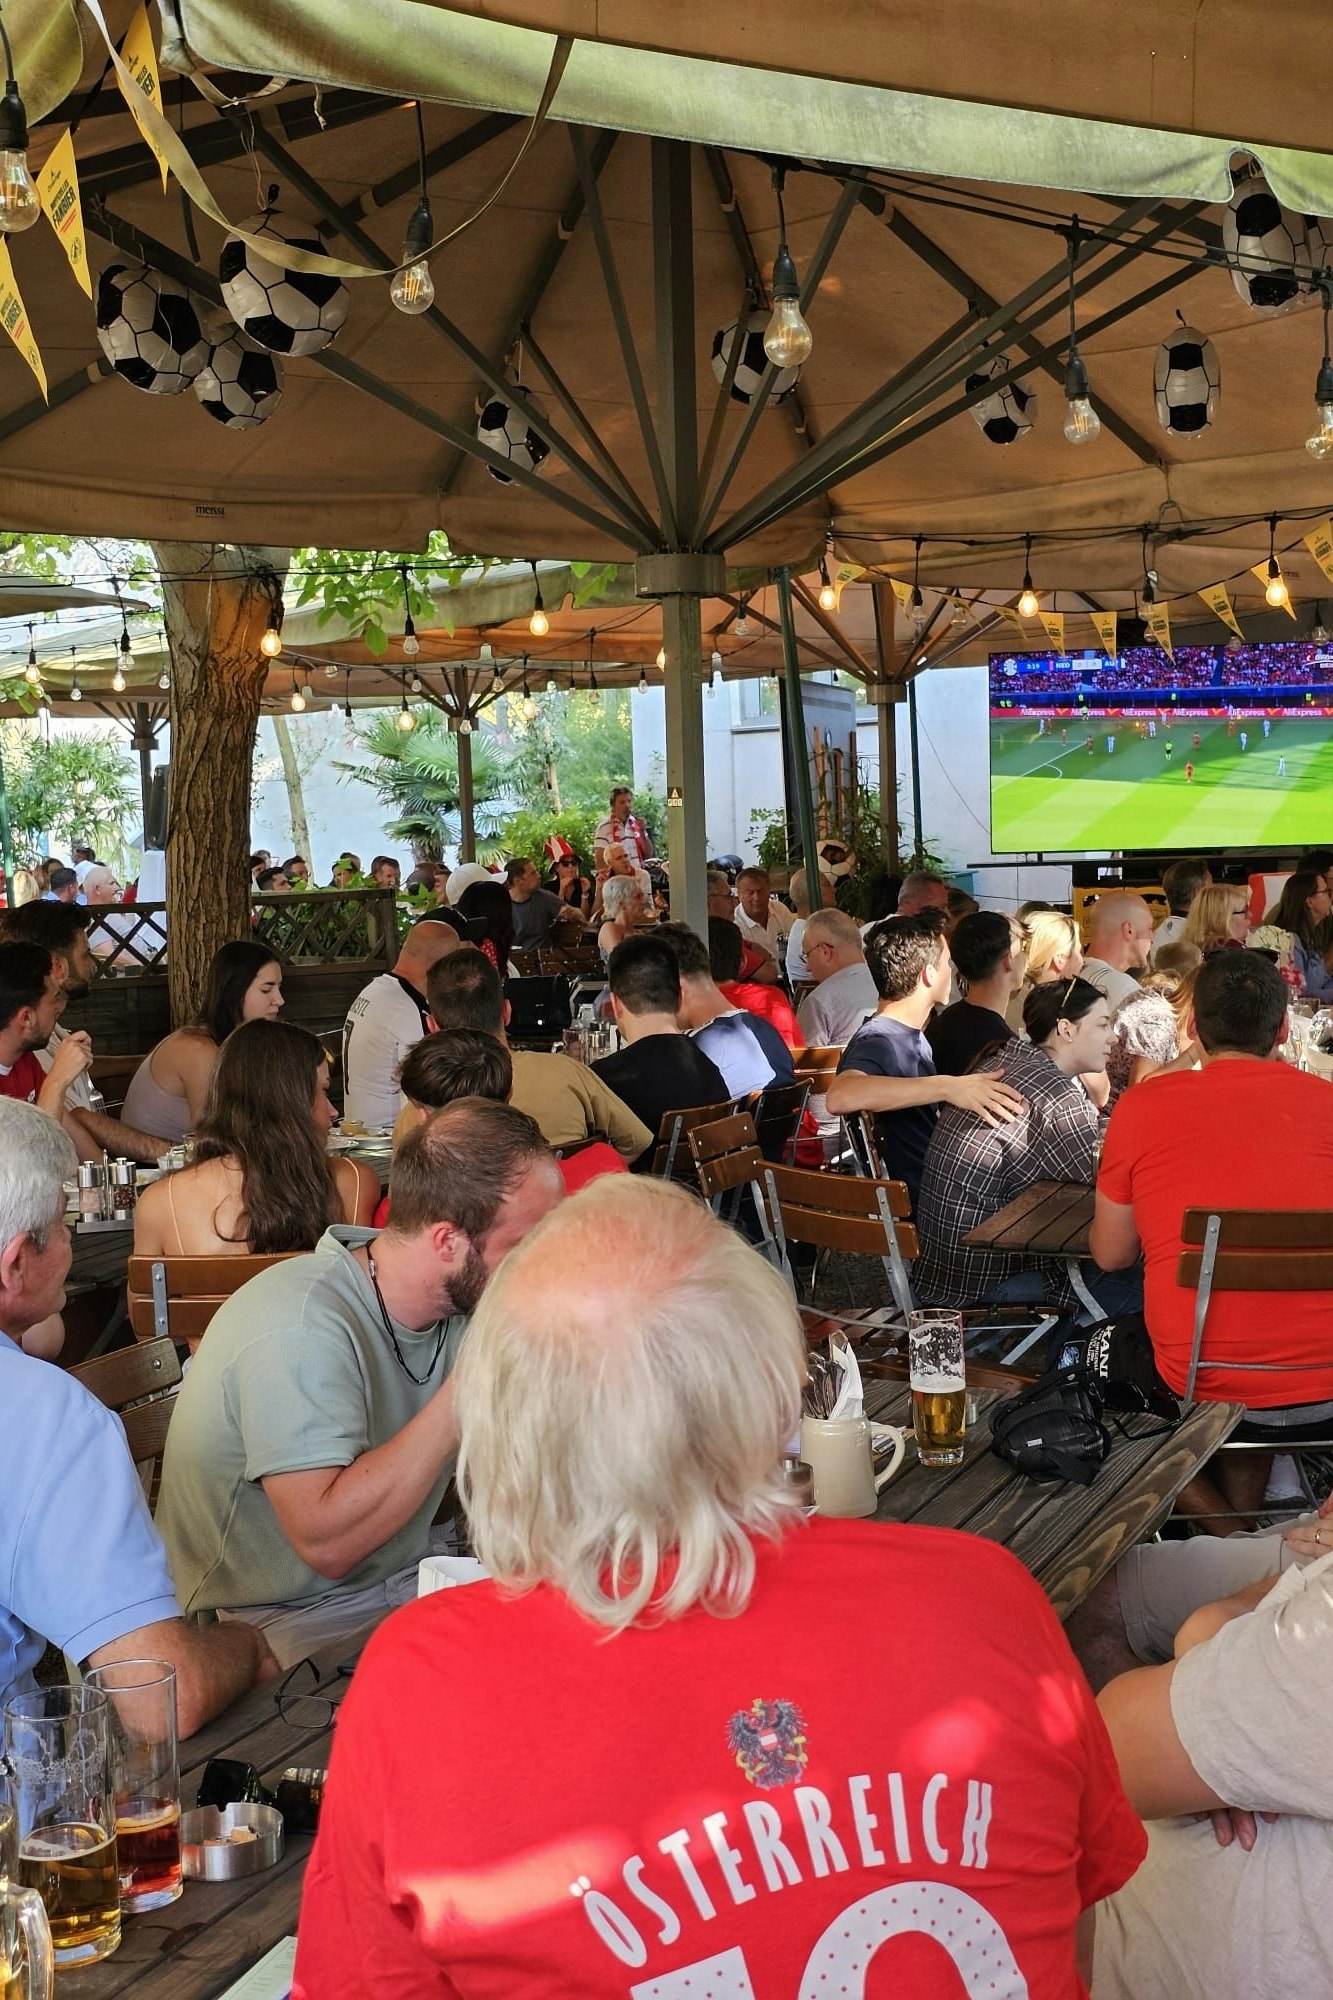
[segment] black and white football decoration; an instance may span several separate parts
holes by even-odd
[[[1305,229],[1305,253],[1312,284],[1321,272],[1333,273],[1333,219],[1315,216],[1305,216],[1303,220]]]
[[[1241,173],[1222,218],[1223,246],[1238,295],[1255,310],[1274,313],[1286,310],[1300,299],[1310,280],[1305,219],[1282,206],[1258,168],[1252,164]]]
[[[262,349],[245,344],[238,335],[222,339],[212,347],[208,361],[193,382],[194,392],[206,414],[228,427],[247,430],[268,420],[282,399],[282,370],[277,358]]]
[[[734,344],[739,336],[741,349],[730,392],[732,399],[748,407],[753,402],[769,362],[762,343],[770,315],[761,310],[750,311],[742,323],[734,320],[716,331],[712,339],[711,356],[713,372],[720,385],[725,380]],[[800,377],[800,368],[784,368],[777,370],[765,406],[773,407],[791,393]]]
[[[478,418],[476,433],[478,440],[522,471],[536,473],[549,454],[549,446],[530,426],[526,418],[506,400],[496,396],[484,405]],[[486,470],[500,483],[512,483],[510,474],[489,463]]]
[[[272,246],[272,258],[260,254],[238,237],[228,236],[218,264],[224,299],[233,321],[244,334],[272,352],[298,356],[316,354],[331,342],[347,318],[351,296],[339,278],[287,268],[282,255],[288,246],[324,255],[327,249],[309,225],[290,226],[276,209],[249,218],[243,228]]]
[[[109,265],[99,276],[96,303],[96,329],[100,347],[116,373],[140,390],[157,395],[177,395],[193,381],[208,358],[209,346],[195,301],[183,285],[146,265],[128,266]]]
[[[987,439],[998,446],[1012,444],[1032,429],[1037,417],[1037,397],[1030,385],[1022,381],[1012,381],[990,395],[982,397],[970,406],[970,414]],[[1012,365],[1007,355],[996,353],[965,379],[965,391],[970,394],[982,388],[984,384],[1005,374]]]
[[[1200,435],[1214,420],[1220,393],[1220,365],[1214,345],[1200,330],[1183,324],[1168,334],[1157,351],[1154,364],[1154,397],[1157,416],[1163,430],[1174,436],[1189,437]]]

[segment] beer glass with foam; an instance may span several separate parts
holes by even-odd
[[[952,1466],[962,1461],[966,1426],[966,1386],[963,1321],[961,1312],[926,1310],[912,1313],[909,1324],[909,1365],[914,1429],[920,1462],[926,1466]]]
[[[121,1942],[121,1924],[115,1826],[114,1767],[107,1696],[99,1688],[61,1686],[45,1688],[13,1697],[5,1707],[5,1749],[16,1816],[18,1886],[36,1891],[45,1907],[57,1969],[87,1965],[109,1956]]]

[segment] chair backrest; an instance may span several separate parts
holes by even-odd
[[[905,1263],[919,1254],[918,1234],[910,1221],[911,1201],[906,1185],[898,1181],[772,1165],[768,1170],[776,1194],[783,1237],[821,1249],[882,1258],[898,1309],[905,1315],[914,1309]]]
[[[599,951],[594,943],[587,946],[568,947],[544,946],[538,949],[539,971],[544,976],[588,975],[602,971],[602,963]]]
[[[154,1258],[135,1254],[128,1260],[127,1299],[130,1322],[138,1341],[148,1341],[164,1336],[189,1346],[193,1353],[216,1311],[245,1283],[295,1252],[268,1256],[230,1255]]]
[[[163,1453],[182,1370],[173,1342],[167,1338],[157,1338],[101,1357],[72,1368],[69,1372],[102,1403],[120,1414],[130,1454],[143,1479],[150,1507],[155,1500]]]
[[[737,1100],[731,1099],[716,1104],[685,1108],[664,1113],[660,1122],[651,1170],[655,1176],[668,1179],[678,1178],[694,1182],[693,1165],[688,1146],[688,1135],[695,1127],[720,1120],[736,1109]]]
[[[769,1176],[769,1163],[758,1146],[753,1118],[748,1111],[738,1111],[715,1121],[693,1125],[688,1134],[689,1151],[701,1195],[723,1219],[741,1226],[741,1206],[747,1188],[753,1201],[758,1247],[786,1272],[787,1266],[775,1191]]]
[[[831,1078],[837,1071],[843,1052],[842,1047],[812,1045],[792,1050],[792,1059],[798,1082],[807,1080],[816,1094],[822,1094]]]
[[[790,1085],[771,1084],[761,1091],[753,1094],[750,1103],[758,1144],[765,1158],[774,1161],[788,1159],[802,1122],[810,1093],[810,1083],[799,1080]]]
[[[867,1111],[856,1111],[843,1114],[840,1120],[845,1139],[846,1151],[855,1175],[870,1179],[887,1179],[876,1138],[874,1116]]]
[[[1199,1371],[1220,1367],[1239,1372],[1304,1372],[1309,1362],[1209,1361],[1202,1359],[1203,1336],[1213,1292],[1292,1292],[1333,1291],[1333,1213],[1326,1209],[1278,1210],[1214,1210],[1195,1208],[1186,1210],[1182,1225],[1183,1248],[1177,1265],[1177,1283],[1196,1292],[1194,1337],[1185,1393],[1192,1401]]]

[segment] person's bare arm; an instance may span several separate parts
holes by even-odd
[[[61,1041],[36,1099],[37,1107],[61,1123],[65,1123],[65,1100],[68,1089],[89,1068],[92,1058],[91,1042],[86,1033],[80,1031],[66,1036]]]
[[[1100,1110],[1105,1109],[1110,1097],[1111,1086],[1109,1077],[1105,1071],[1081,1074],[1079,1081],[1090,1101]]]
[[[1199,1776],[1180,1742],[1171,1707],[1170,1692],[1175,1669],[1175,1661],[1165,1665],[1138,1669],[1111,1680],[1097,1699],[1112,1742],[1124,1789],[1134,1809],[1145,1820],[1221,1810],[1226,1805]]]
[[[295,1553],[317,1573],[336,1583],[389,1540],[407,1523],[433,1490],[447,1461],[457,1449],[459,1435],[452,1382],[446,1381],[423,1409],[388,1442],[366,1452],[347,1466],[268,1475],[260,1482]]]
[[[1140,1253],[1141,1245],[1132,1206],[1113,1202],[1099,1189],[1096,1194],[1094,1218],[1090,1234],[1089,1249],[1094,1262],[1104,1271],[1127,1268],[1135,1262]]]
[[[65,1120],[81,1159],[100,1159],[104,1152],[116,1157],[127,1157],[141,1164],[152,1165],[167,1151],[169,1142],[159,1136],[141,1131],[116,1118],[77,1106],[69,1106]]]
[[[95,1651],[87,1663],[94,1667],[124,1660],[163,1659],[175,1666],[179,1734],[184,1738],[193,1734],[254,1685],[274,1679],[281,1670],[261,1630],[238,1619],[203,1627],[180,1619],[168,1619],[134,1630]]]
[[[944,1103],[973,1112],[992,1127],[1017,1119],[1025,1107],[1021,1094],[1005,1083],[1001,1072],[980,1072],[958,1077],[936,1074],[913,1078],[887,1077],[843,1069],[830,1080],[825,1100],[831,1116],[862,1110],[874,1113],[899,1111],[930,1103]]]

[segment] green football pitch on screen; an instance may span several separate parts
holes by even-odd
[[[1205,720],[1155,721],[1155,732],[1131,716],[1060,716],[1033,712],[990,716],[992,850],[998,853],[1142,848],[1172,851],[1238,845],[1325,845],[1333,838],[1333,717],[1269,716],[1255,714]]]

